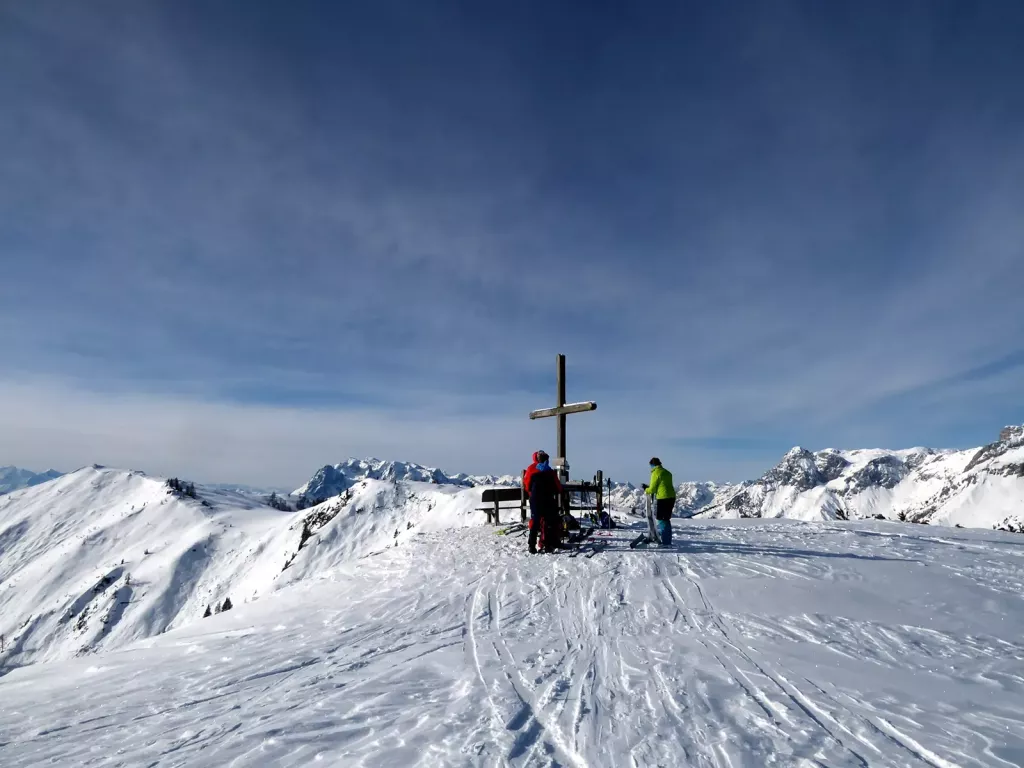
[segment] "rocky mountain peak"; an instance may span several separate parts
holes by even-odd
[[[840,477],[843,472],[850,464],[840,451],[833,449],[827,449],[815,454],[814,458],[815,464],[825,483],[831,482]]]
[[[779,464],[763,476],[762,482],[770,486],[791,486],[803,491],[824,483],[825,479],[818,467],[815,455],[802,447],[797,446],[790,450]]]

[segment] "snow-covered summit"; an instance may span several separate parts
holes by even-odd
[[[479,503],[479,494],[456,486],[364,480],[353,486],[346,500],[335,498],[298,512],[276,510],[251,495],[195,484],[194,497],[144,473],[93,466],[0,498],[0,633],[5,639],[0,668],[112,649],[196,621],[228,604],[236,607],[294,582],[325,577],[335,568],[376,551],[401,544],[419,531],[481,523],[483,516],[470,514]]]
[[[23,488],[38,485],[59,477],[63,474],[53,469],[40,473],[13,466],[0,467],[0,494],[8,493]]]

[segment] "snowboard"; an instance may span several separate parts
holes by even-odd
[[[654,512],[654,504],[653,497],[645,494],[646,504],[646,513],[648,525],[648,531],[639,535],[634,540],[630,542],[630,548],[633,549],[643,544],[650,544],[661,545],[661,540],[657,528]]]

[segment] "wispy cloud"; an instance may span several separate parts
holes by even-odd
[[[770,451],[786,451],[793,443],[775,438],[748,437],[738,436],[723,436],[721,437],[695,437],[679,438],[673,442],[682,447],[716,451],[739,452],[748,452],[753,451],[763,453]]]

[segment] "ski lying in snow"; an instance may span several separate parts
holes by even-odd
[[[506,535],[527,529],[527,525],[522,523],[517,523],[507,527],[503,529],[498,530],[493,533],[496,535]]]
[[[568,537],[566,541],[566,546],[570,549],[569,557],[576,557],[580,549],[588,544],[592,544],[591,537],[593,533],[593,529],[581,529],[578,534]]]
[[[581,543],[592,536],[595,529],[591,528],[583,528],[577,533],[569,535],[566,540],[566,543],[572,545]]]
[[[594,542],[590,548],[583,557],[592,558],[596,554],[606,549],[609,543],[605,541],[597,541],[599,542]]]
[[[606,540],[598,540],[590,539],[581,542],[570,551],[569,558],[576,558],[581,552],[585,552],[584,557],[589,558],[608,547],[609,542]]]
[[[639,534],[635,539],[630,542],[630,548],[633,549],[642,544],[650,543],[650,541],[647,534]]]
[[[578,556],[583,548],[589,545],[591,542],[582,542],[571,548],[568,555],[570,558],[574,558]]]

